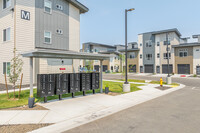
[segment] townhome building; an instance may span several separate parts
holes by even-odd
[[[89,43],[84,43],[82,46],[82,51],[84,52],[98,54],[98,53],[103,54],[107,54],[111,56],[110,59],[111,60],[104,60],[103,63],[103,70],[104,72],[108,70],[114,72],[120,72],[122,70],[121,67],[122,61],[121,63],[119,49],[123,49],[126,48],[122,45],[114,45],[116,46],[110,45],[97,43],[91,42],[87,42]],[[93,69],[97,71],[99,71],[100,67],[100,61],[97,60],[91,61],[84,60],[82,66],[87,67],[89,69]],[[90,67],[88,66],[93,66],[93,68],[89,68]]]
[[[30,67],[29,64],[29,59],[21,57],[20,54],[27,51],[33,51],[39,49],[44,49],[66,51],[75,51],[79,52],[80,48],[80,14],[88,12],[88,8],[76,0],[0,0],[0,41],[0,83],[5,83],[4,74],[9,75],[10,71],[11,60],[14,56],[13,54],[13,50],[15,47],[17,51],[16,55],[19,55],[22,59],[24,63],[22,72],[24,75],[23,84],[29,84],[30,73],[29,72]],[[35,58],[34,61],[34,83],[36,83],[36,78],[38,73],[60,73],[60,67],[64,67],[66,69],[61,72],[69,72],[78,71],[78,67],[80,64],[80,60],[56,59],[39,59]]]
[[[182,43],[179,45],[177,45],[173,46],[175,53],[175,73],[182,74],[195,74],[200,75],[200,35],[194,35],[193,38],[197,38],[198,40],[198,42],[190,43]]]
[[[172,46],[177,45],[180,43],[181,38],[181,33],[176,29],[167,29],[169,30],[164,30],[151,32],[143,33],[138,35],[138,48],[140,49],[139,54],[140,58],[139,61],[140,69],[140,73],[167,73],[167,60],[169,56],[170,72],[170,73],[174,72],[175,68],[174,63],[174,51],[172,48]],[[167,42],[169,47],[167,50]]]
[[[127,69],[129,73],[139,73],[139,54],[140,48],[139,50],[137,42],[130,42],[132,43],[128,43],[127,54],[127,59],[128,57],[127,62]],[[121,54],[125,56],[125,49],[121,49],[118,51],[122,53]],[[123,70],[125,70],[125,61],[123,61]]]

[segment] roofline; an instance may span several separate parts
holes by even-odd
[[[197,43],[185,43],[177,45],[173,45],[172,47],[174,48],[185,47],[191,47],[200,46],[200,43],[196,42]]]
[[[95,45],[108,47],[112,48],[116,48],[116,46],[109,45],[105,44],[96,43],[92,42],[86,42],[88,43],[83,43],[83,45],[86,44]]]
[[[148,34],[156,34],[154,35],[159,34],[170,32],[177,32],[175,33],[179,36],[183,36],[182,35],[177,28],[173,28],[173,29],[162,30],[149,32],[141,33],[137,35]]]
[[[80,13],[85,13],[89,11],[89,8],[88,8],[84,5],[76,0],[67,0],[67,1],[76,7],[80,10]]]
[[[127,49],[127,52],[135,51],[139,51],[141,50],[137,48],[135,49]],[[121,52],[125,52],[125,49],[120,49],[122,50],[118,50]]]
[[[200,35],[200,34],[196,35],[191,36],[194,38],[198,38]]]

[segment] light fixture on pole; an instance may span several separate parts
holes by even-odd
[[[127,43],[127,13],[130,11],[136,10],[133,8],[130,9],[126,9],[125,12],[125,82],[123,87],[123,91],[125,92],[129,92],[130,90],[130,84],[128,83],[128,79],[127,64],[127,46],[128,48]]]

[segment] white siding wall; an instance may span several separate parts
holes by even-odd
[[[3,0],[0,0],[0,83],[4,83],[5,82],[3,72],[3,62],[10,62],[13,57],[13,53],[14,39],[14,15],[12,11],[11,10],[10,12],[11,8],[13,8],[14,4],[12,1],[12,6],[8,8],[4,9],[2,8],[3,6],[2,7],[3,3]],[[10,37],[10,41],[6,42],[3,42],[3,29],[9,28],[9,26],[11,30],[10,33],[11,31]]]
[[[199,66],[200,64],[200,46],[196,47],[193,47],[193,73],[196,74],[196,66]]]
[[[69,50],[71,50],[79,52],[80,48],[80,12],[78,8],[77,10],[77,8],[70,4],[69,5]],[[74,68],[73,68],[75,72],[78,72],[78,68],[80,65],[80,60],[74,60],[73,63]]]
[[[139,66],[143,66],[143,59],[144,58],[143,51],[143,45],[146,45],[144,44],[143,43],[143,35],[141,34],[142,35],[138,35],[138,48],[140,49],[139,54],[139,56],[141,55],[141,53],[143,58],[142,58],[141,60],[140,57],[139,58]],[[139,45],[142,44],[142,46]],[[140,70],[139,69],[139,71],[140,71]]]
[[[26,51],[30,51],[34,49],[35,43],[35,10],[34,5],[35,7],[35,1],[33,0],[28,0],[30,1],[24,0],[17,0],[16,13],[17,11],[16,23],[16,43],[17,47],[16,47],[18,51],[17,53],[19,54]],[[23,84],[29,84],[30,74],[29,75],[30,65],[29,58],[22,58],[24,63],[23,70],[24,77],[23,80]],[[30,21],[22,19],[21,18],[21,10],[22,10],[30,12],[31,16],[30,17]],[[35,76],[34,74],[33,76]],[[35,72],[34,73],[35,75]],[[35,81],[34,82],[35,84]]]

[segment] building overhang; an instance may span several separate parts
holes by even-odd
[[[24,57],[32,58],[30,57],[37,58],[47,58],[68,59],[76,59],[93,60],[109,60],[111,56],[103,54],[96,54],[80,52],[71,51],[59,50],[55,50],[41,49],[37,49],[37,50],[25,52],[20,54]]]
[[[80,13],[85,13],[89,11],[89,9],[85,6],[76,0],[66,0],[74,6],[77,7],[80,11]]]

